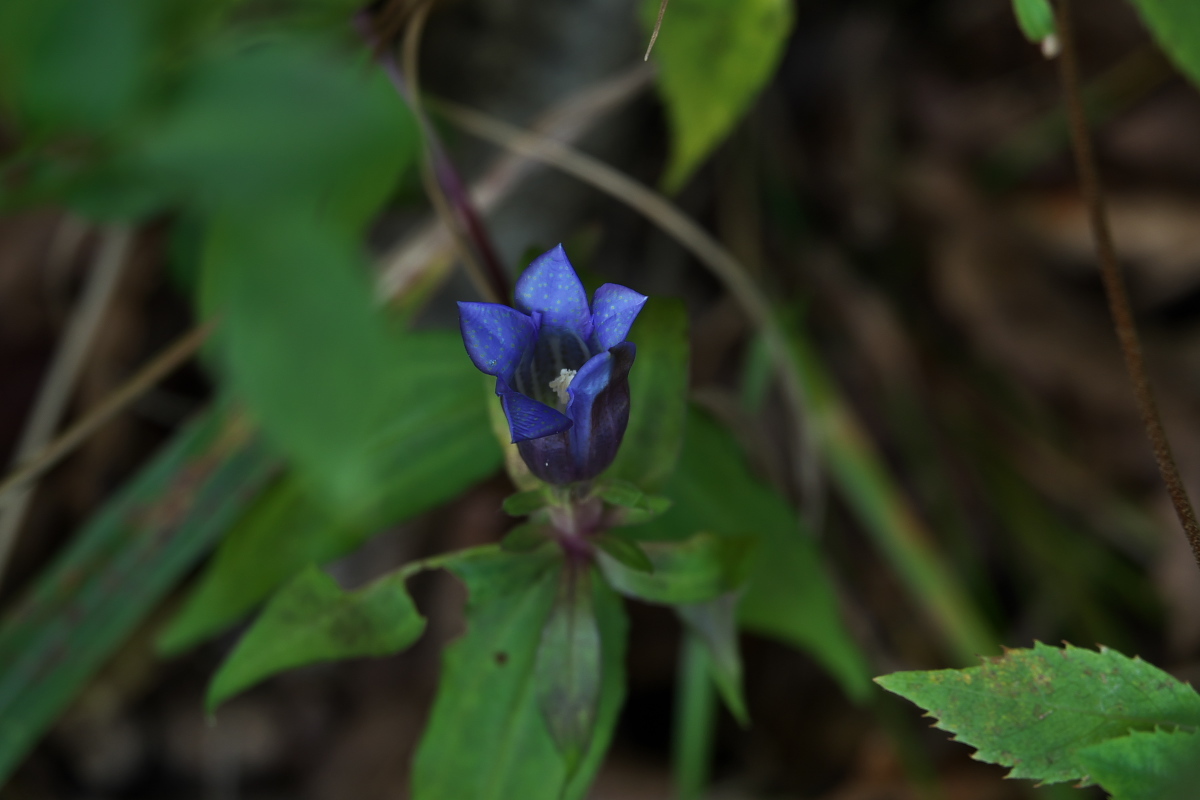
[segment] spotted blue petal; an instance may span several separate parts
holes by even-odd
[[[629,288],[614,284],[604,284],[596,290],[593,300],[593,321],[592,350],[597,351],[607,350],[625,340],[634,321],[647,301],[647,297]]]
[[[460,328],[469,357],[478,369],[487,374],[503,378],[510,383],[514,371],[533,346],[536,336],[536,326],[530,317],[508,306],[488,303],[459,302]]]
[[[518,280],[515,290],[516,307],[528,314],[541,311],[543,325],[568,329],[575,332],[585,342],[592,337],[592,315],[588,305],[586,293],[561,245],[535,259]]]

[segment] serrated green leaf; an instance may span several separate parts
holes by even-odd
[[[1156,730],[1134,732],[1128,736],[1112,739],[1081,749],[1078,760],[1087,771],[1090,780],[1100,785],[1116,800],[1190,800],[1196,795],[1196,783],[1200,776],[1200,733],[1179,731]]]
[[[1163,49],[1181,71],[1191,79],[1194,84],[1200,85],[1200,5],[1192,0],[1132,0],[1134,5],[1138,8],[1145,23]]]
[[[549,732],[565,763],[568,777],[574,773],[590,741],[595,722],[601,682],[601,639],[592,604],[591,576],[588,571],[574,572],[565,569],[560,573],[558,594],[541,634],[534,667],[539,707]]]
[[[686,311],[682,300],[654,297],[646,303],[627,338],[637,345],[637,357],[630,374],[630,419],[617,456],[602,478],[626,482],[648,492],[658,492],[675,469],[683,439],[687,402],[689,359],[688,324]]]
[[[791,31],[794,15],[791,0],[671,0],[653,54],[659,65],[658,89],[665,103],[672,133],[671,155],[662,184],[669,193],[678,190],[706,156],[725,138],[773,74]],[[657,16],[660,0],[644,0],[641,9],[643,23],[652,28]]]
[[[380,579],[357,591],[345,593],[334,580],[314,566],[310,566],[275,594],[212,679],[207,695],[206,704],[210,712],[226,700],[276,673],[313,663],[357,657],[387,655],[405,649],[423,633],[426,622],[416,609],[405,587],[403,575],[393,574]]]
[[[600,580],[592,581],[594,610],[601,638],[602,678],[596,724],[590,744],[573,778],[568,779],[566,764],[556,749],[538,706],[535,664],[543,628],[556,596],[562,560],[554,550],[519,556],[486,549],[451,561],[446,566],[466,583],[469,595],[467,633],[446,650],[437,698],[414,763],[413,790],[415,800],[510,800],[576,800],[584,796],[606,751],[624,694],[623,660],[626,624],[619,600]]]
[[[609,531],[595,538],[594,543],[601,551],[623,565],[638,572],[653,573],[654,569],[653,563],[638,543],[615,532]]]
[[[709,672],[727,707],[742,726],[747,727],[750,721],[743,694],[742,677],[742,665],[738,640],[737,615],[738,595],[731,592],[701,603],[680,605],[675,610],[691,631],[690,635],[696,637],[702,644],[708,660]]]
[[[546,493],[541,489],[520,492],[507,497],[503,502],[503,511],[510,516],[517,517],[527,516],[548,506]]]
[[[655,521],[629,531],[640,539],[680,540],[702,529],[725,535],[753,534],[760,540],[746,583],[738,615],[744,628],[779,639],[810,653],[839,680],[850,697],[864,699],[871,687],[865,659],[842,622],[837,596],[816,543],[783,498],[762,484],[750,473],[740,449],[733,437],[706,415],[695,410],[688,416],[688,431],[678,469],[665,491],[675,505]]]
[[[1026,39],[1033,43],[1040,43],[1048,37],[1054,35],[1056,30],[1054,13],[1047,0],[1013,0],[1013,10],[1019,26]]]
[[[296,475],[289,476],[262,496],[224,540],[181,611],[159,642],[166,652],[179,652],[233,624],[308,563],[327,563],[357,547],[375,531],[411,517],[445,501],[497,469],[501,455],[491,436],[473,368],[461,358],[461,342],[455,333],[419,332],[404,336],[400,362],[388,367],[407,382],[402,395],[368,443],[376,453],[384,481],[378,503],[365,514],[346,514],[319,502],[309,485]]]
[[[751,537],[731,537],[702,533],[684,542],[645,542],[641,548],[653,567],[652,571],[632,569],[602,550],[597,562],[606,579],[619,592],[633,598],[656,603],[674,604],[703,602],[738,588],[744,578],[757,541]]]
[[[244,429],[211,411],[186,427],[93,518],[0,623],[0,784],[9,776],[20,760],[123,641],[232,524],[248,502],[266,484],[278,463],[262,446],[247,441]]]
[[[1036,643],[1033,649],[1008,650],[1003,656],[983,659],[981,667],[927,672],[901,672],[875,679],[880,685],[928,710],[938,720],[937,727],[956,734],[956,740],[978,749],[976,759],[1011,767],[1009,777],[1034,779],[1049,783],[1084,780],[1089,771],[1079,757],[1083,748],[1139,730],[1187,728],[1194,731],[1200,724],[1200,697],[1192,688],[1146,662],[1103,647],[1099,652],[1070,646],[1060,649]]]

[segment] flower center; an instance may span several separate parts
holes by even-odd
[[[573,379],[577,374],[576,370],[561,369],[558,377],[548,383],[549,388],[555,392],[560,405],[565,407],[569,399],[568,387]]]
[[[534,346],[514,373],[512,387],[526,396],[552,407],[557,403],[561,406],[569,400],[566,390],[571,379],[592,355],[587,345],[576,332],[561,328],[543,327]]]

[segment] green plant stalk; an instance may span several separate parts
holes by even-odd
[[[979,613],[975,604],[940,553],[914,509],[889,476],[875,448],[824,369],[811,346],[801,337],[793,336],[791,345],[813,418],[811,428],[819,438],[817,444],[830,477],[914,597],[937,626],[952,657],[964,663],[973,663],[977,655],[995,652],[997,637]]]
[[[716,720],[717,697],[709,672],[708,658],[703,642],[696,636],[685,630],[679,656],[673,730],[673,773],[678,800],[700,800],[708,784]]]

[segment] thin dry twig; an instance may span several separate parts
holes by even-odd
[[[0,507],[9,493],[33,481],[56,464],[112,418],[149,389],[192,357],[200,348],[216,327],[216,322],[209,322],[194,328],[171,344],[121,386],[110,394],[92,411],[69,428],[51,443],[31,457],[0,483]]]
[[[20,463],[42,450],[53,436],[72,396],[87,355],[117,285],[127,259],[132,239],[132,232],[124,226],[105,230],[102,236],[81,297],[68,323],[35,402],[33,409],[15,453],[14,463]],[[3,573],[34,490],[32,483],[25,483],[0,510],[0,579]]]
[[[659,35],[669,0],[661,0],[656,22],[651,35],[643,60],[648,61],[649,56]]]
[[[642,64],[626,72],[577,92],[568,99],[537,119],[531,128],[545,136],[566,142],[576,140],[593,127],[599,119],[634,96],[648,86],[654,70]],[[444,257],[453,246],[451,232],[436,218],[405,238],[380,259],[381,265],[378,281],[378,296],[385,301],[400,294],[428,269],[430,263]],[[473,205],[482,214],[488,213],[541,163],[519,154],[507,153],[495,161],[470,189]]]
[[[785,333],[765,296],[736,258],[714,238],[660,194],[634,179],[563,143],[524,131],[473,109],[440,100],[429,104],[456,124],[475,135],[526,156],[546,162],[613,196],[643,214],[685,247],[723,283],[763,335],[782,383],[797,429],[796,453],[816,451],[803,445],[813,440],[808,425],[807,402],[803,383]],[[801,485],[805,509],[816,508],[821,484],[819,466],[815,457],[802,460]]]
[[[1160,474],[1192,550],[1196,562],[1200,567],[1200,527],[1172,454],[1168,438],[1162,423],[1145,368],[1143,353],[1130,302],[1115,250],[1107,215],[1103,191],[1090,135],[1080,83],[1077,48],[1072,27],[1069,0],[1060,0],[1057,10],[1058,26],[1062,49],[1060,69],[1070,126],[1071,138],[1081,189],[1087,208],[1103,281],[1116,333],[1133,387],[1139,414],[1151,444]]]

